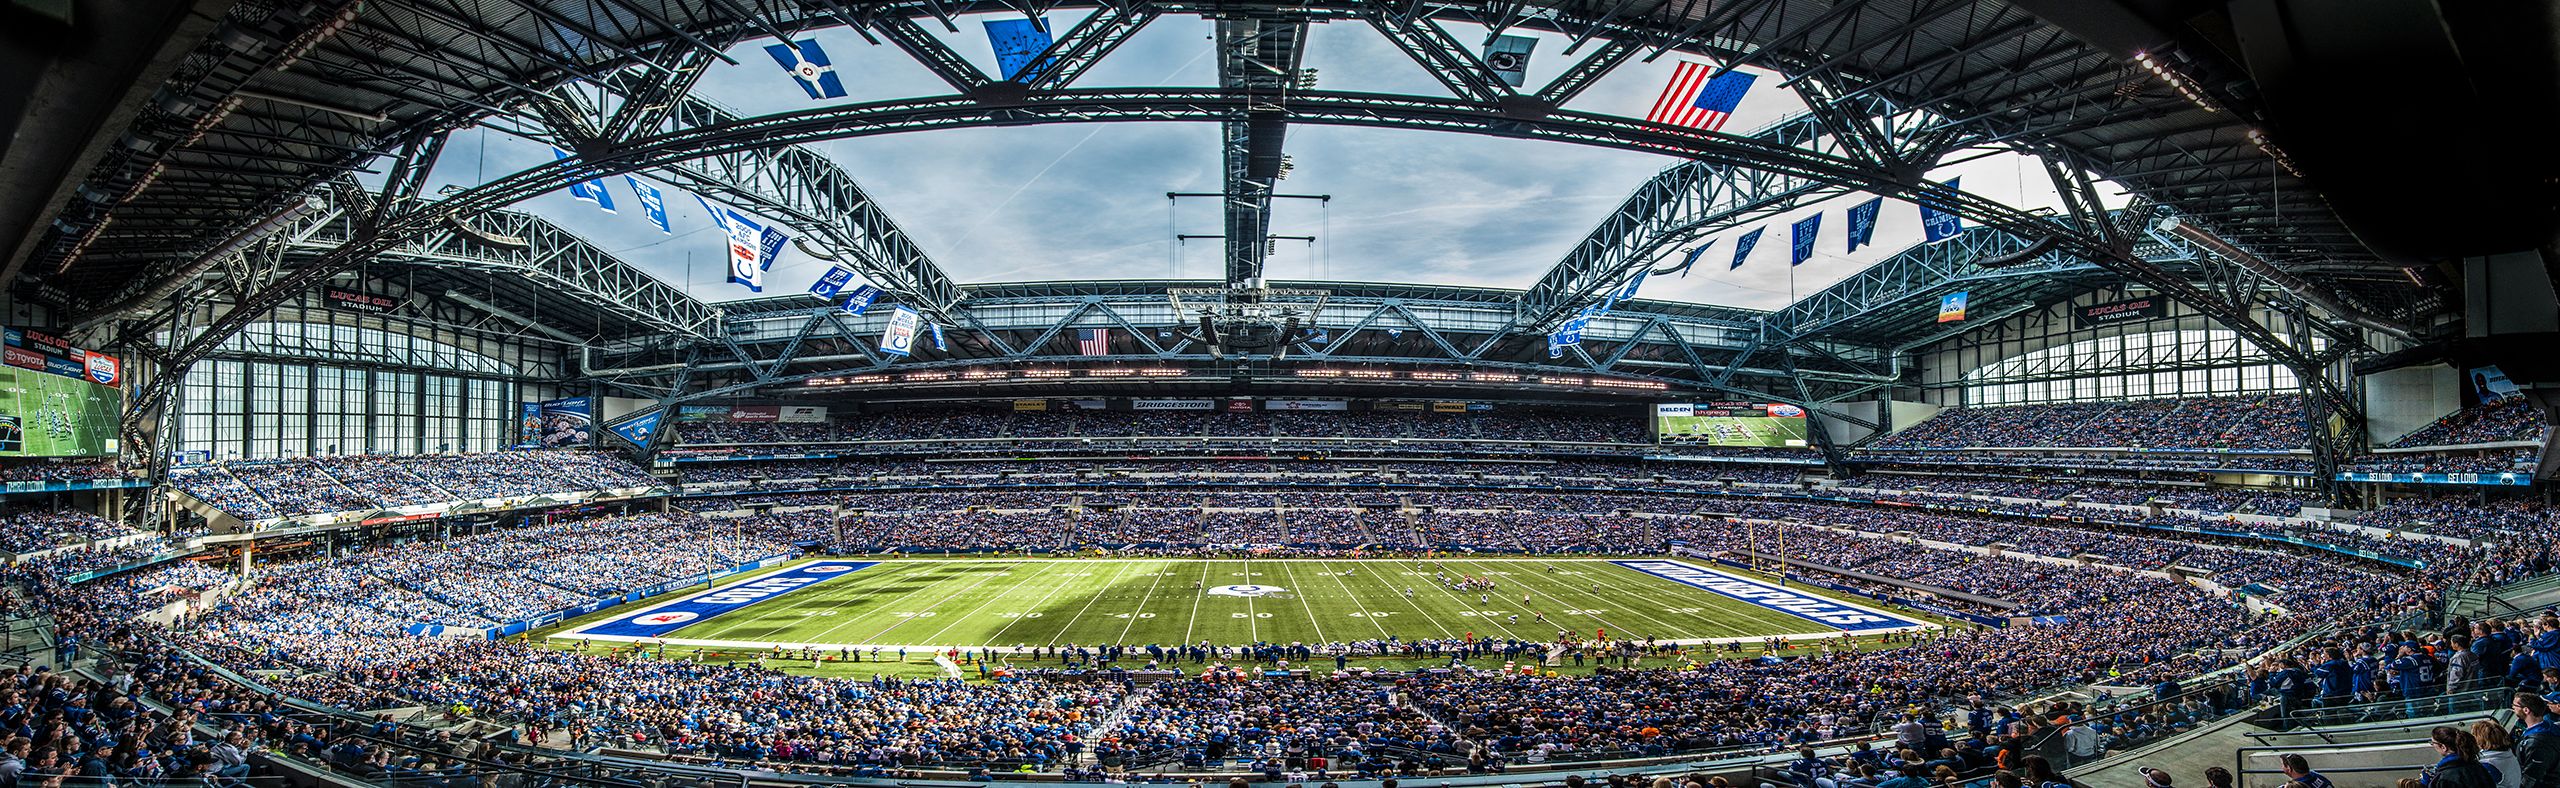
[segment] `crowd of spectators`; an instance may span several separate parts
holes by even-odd
[[[72,509],[60,509],[30,506],[0,509],[0,552],[23,554],[58,548],[94,540],[134,535],[136,531],[89,512]]]
[[[8,463],[0,466],[0,482],[52,482],[103,481],[127,478],[128,474],[111,459],[95,458],[50,458]]]
[[[2302,449],[2308,442],[2300,396],[2296,394],[2023,405],[1950,409],[1877,442],[1875,449],[2043,448],[2110,448],[2247,450],[2257,451]]]
[[[2462,408],[2389,443],[2390,448],[2459,445],[2541,439],[2548,428],[2539,409],[2524,397],[2511,397]]]
[[[920,436],[961,439],[1050,439],[1168,437],[1287,437],[1449,441],[1517,441],[1638,444],[1651,442],[1646,422],[1638,413],[1611,414],[1523,409],[1458,413],[1391,410],[1359,411],[1169,411],[922,409],[870,413],[822,423],[728,422],[681,423],[675,426],[679,444],[689,446],[814,444],[916,439]]]
[[[170,483],[196,499],[245,521],[456,502],[655,486],[656,481],[641,469],[611,455],[571,451],[513,451],[481,454],[364,455],[233,462],[173,469]]]

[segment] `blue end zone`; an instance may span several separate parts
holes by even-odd
[[[1611,562],[1616,565],[1769,609],[1787,613],[1851,633],[1927,626],[1922,622],[1807,594],[1677,561],[1622,561]]]
[[[769,575],[723,589],[718,589],[655,607],[638,614],[593,625],[580,630],[575,634],[645,638],[662,637],[675,631],[757,603],[863,569],[876,566],[879,562],[820,562]]]

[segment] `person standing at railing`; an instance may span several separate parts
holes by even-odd
[[[2519,763],[2522,788],[2560,788],[2560,724],[2552,720],[2550,706],[2542,697],[2531,692],[2516,692],[2513,697],[2511,709],[2521,726],[2514,752]]]
[[[2498,788],[2522,788],[2522,771],[2517,757],[2513,750],[2514,741],[2510,733],[2504,728],[2488,720],[2478,720],[2469,725],[2469,732],[2479,744],[2479,760],[2498,774]]]

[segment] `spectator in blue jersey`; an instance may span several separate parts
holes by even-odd
[[[2303,788],[2335,788],[2334,783],[2327,777],[2311,769],[2303,756],[2295,753],[2287,753],[2280,757],[2281,770],[2291,783],[2299,785]]]

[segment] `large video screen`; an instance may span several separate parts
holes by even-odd
[[[1700,444],[1714,446],[1796,448],[1809,447],[1807,414],[1802,407],[1783,403],[1717,402],[1657,404],[1656,409],[1656,431],[1660,442],[1667,444]]]
[[[18,368],[0,367],[0,457],[45,457],[112,456],[116,453],[123,394],[118,387],[95,384],[83,379]]]

